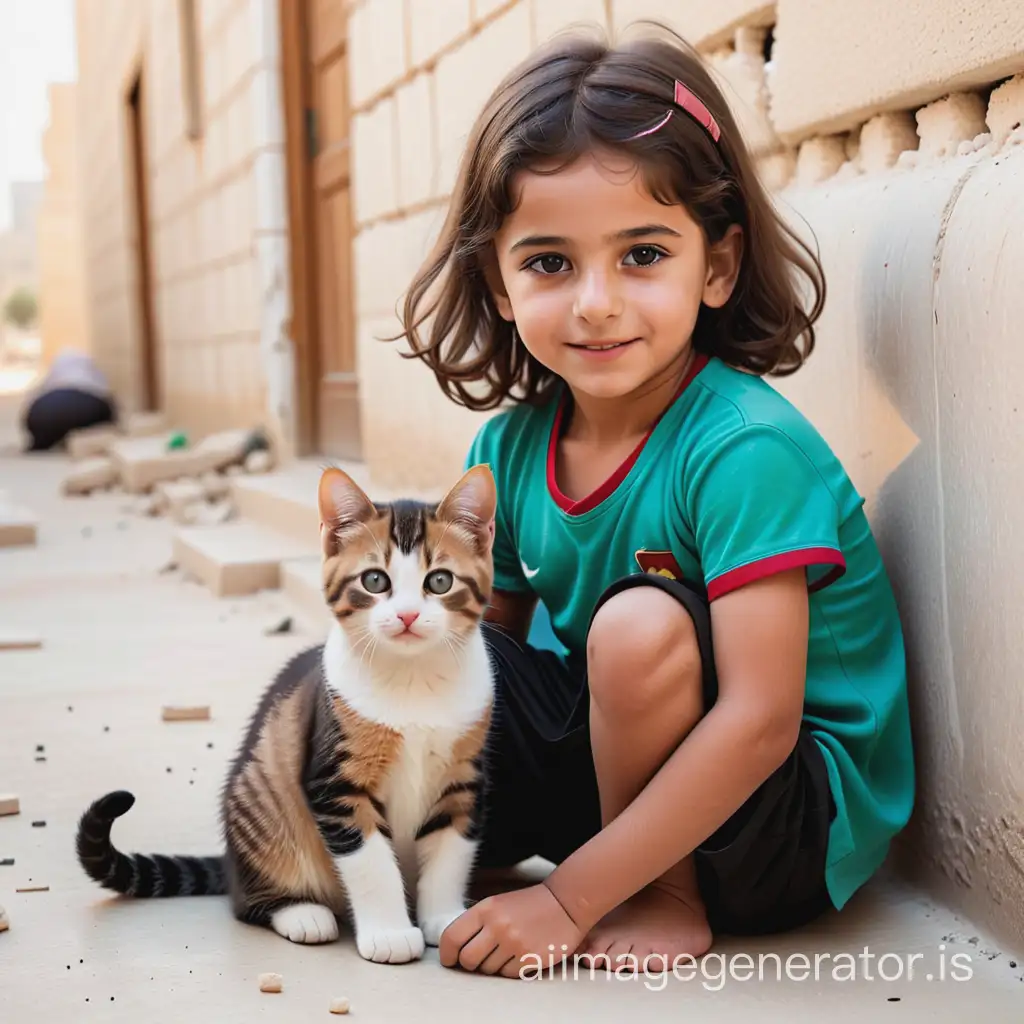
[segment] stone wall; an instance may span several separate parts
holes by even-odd
[[[182,55],[183,25],[179,0],[78,0],[80,147],[89,307],[95,354],[113,379],[124,407],[135,408],[141,391],[138,272],[126,95],[138,70],[142,67],[156,340],[159,356],[160,404],[176,423],[199,435],[225,427],[264,424],[276,432],[290,415],[289,400],[282,404],[267,389],[282,378],[271,366],[275,326],[266,319],[267,305],[286,285],[286,236],[283,141],[280,113],[279,40],[275,0],[202,0],[195,4],[199,103],[198,134],[190,135]]]
[[[38,217],[39,287],[39,330],[43,360],[48,363],[64,348],[89,351],[90,344],[88,311],[85,299],[84,254],[81,226],[77,152],[76,86],[70,82],[49,86],[49,118],[42,145],[47,171],[44,194]]]
[[[558,4],[537,0],[362,0],[352,19],[357,291],[366,450],[372,474],[383,483],[436,487],[457,472],[480,418],[445,402],[428,373],[375,338],[395,329],[394,307],[441,222],[461,148],[474,115],[500,76],[563,22],[582,18],[617,32],[635,17],[660,18],[701,48],[721,77],[763,174],[787,217],[818,241],[830,290],[815,354],[804,371],[776,385],[810,416],[841,457],[865,497],[899,595],[907,632],[921,787],[915,823],[901,849],[907,870],[1010,940],[1024,942],[1024,705],[1021,701],[1017,625],[1024,596],[1024,543],[1017,528],[1024,476],[1024,359],[1019,339],[1018,286],[1024,271],[1024,80],[1010,78],[1024,71],[1024,7],[1009,0],[894,4],[879,0],[753,2],[749,0],[578,0]]]

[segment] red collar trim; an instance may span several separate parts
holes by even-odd
[[[558,406],[552,426],[547,453],[547,482],[549,493],[559,508],[571,515],[581,515],[595,508],[615,491],[631,470],[661,418],[655,422],[633,451],[608,478],[591,493],[578,501],[573,501],[559,489],[556,478],[556,464],[557,444],[560,437],[567,396],[563,394]],[[674,403],[710,360],[706,354],[698,353],[669,406]]]

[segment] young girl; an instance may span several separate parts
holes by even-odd
[[[496,573],[487,632],[499,686],[481,864],[501,867],[538,854],[557,864],[544,884],[482,900],[449,926],[440,942],[442,964],[504,975],[577,952],[612,968],[705,953],[717,933],[760,934],[797,927],[847,900],[876,871],[912,810],[914,782],[902,634],[892,592],[858,495],[835,456],[811,425],[761,377],[795,372],[810,352],[825,290],[820,264],[772,210],[725,100],[697,55],[665,31],[610,48],[585,36],[562,37],[512,72],[488,103],[474,129],[438,247],[407,293],[403,335],[452,399],[477,411],[512,404],[481,427],[468,461],[492,466],[500,493],[493,547]],[[527,643],[537,601],[542,601],[564,654]]]

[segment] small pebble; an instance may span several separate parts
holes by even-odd
[[[47,758],[44,756],[37,756],[34,758],[35,762],[46,762]]]
[[[167,773],[172,773],[172,769],[171,767],[167,767],[166,770]]]
[[[36,752],[38,753],[42,753],[46,750],[45,749],[44,745],[40,744],[36,744]]]
[[[71,705],[67,706],[67,711],[69,712],[73,712],[73,706],[69,706]]]
[[[110,731],[110,727],[107,725],[106,724],[103,728],[104,733],[105,732],[109,732]]]
[[[350,1002],[348,998],[344,997],[337,997],[331,1000],[329,1010],[331,1014],[347,1014],[350,1009]]]
[[[32,827],[39,828],[46,827],[46,820],[38,820],[32,822]]]
[[[281,993],[283,986],[283,980],[282,975],[278,973],[269,972],[260,974],[258,979],[260,991],[266,993]]]
[[[214,746],[213,742],[208,742],[207,745],[207,749],[212,749],[215,747]]]
[[[0,861],[0,866],[15,866],[15,858],[2,858]]]

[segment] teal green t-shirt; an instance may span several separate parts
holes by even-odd
[[[810,614],[804,719],[824,754],[837,811],[829,836],[826,877],[833,904],[840,908],[877,869],[912,812],[915,786],[903,637],[894,596],[859,496],[835,455],[810,423],[764,380],[702,357],[696,362],[688,382],[639,448],[597,492],[575,503],[559,492],[553,465],[563,406],[559,397],[542,407],[517,406],[486,421],[473,443],[466,465],[489,463],[497,480],[498,506],[494,552],[496,589],[536,594],[548,613],[553,634],[568,652],[585,653],[587,628],[597,599],[612,582],[632,572],[660,572],[698,585],[712,601],[736,588],[779,571],[805,566],[808,581]]]

